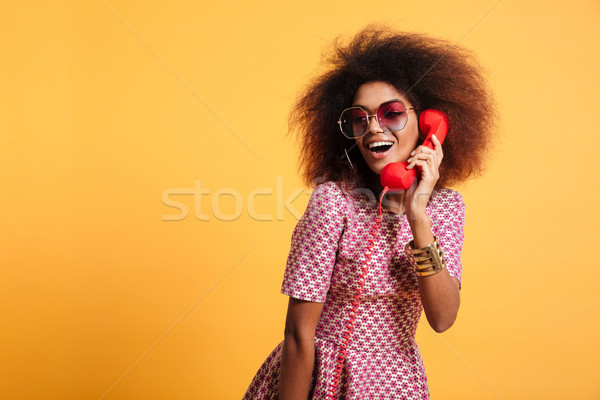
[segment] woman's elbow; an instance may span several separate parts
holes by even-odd
[[[292,326],[286,326],[284,330],[284,341],[289,345],[293,345],[296,347],[310,346],[314,345],[314,333],[311,334],[310,329],[304,329]]]
[[[430,321],[430,325],[435,332],[440,333],[444,332],[447,330],[452,326],[454,321],[450,322],[437,322],[431,323]]]
[[[453,326],[457,316],[457,313],[452,315],[436,318],[429,318],[428,320],[429,324],[434,331],[438,333],[441,333],[446,331]]]

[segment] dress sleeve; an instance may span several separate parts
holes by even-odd
[[[464,239],[465,210],[466,206],[460,193],[453,190],[446,189],[441,196],[438,212],[435,218],[432,218],[436,226],[435,233],[443,252],[449,274],[457,279],[462,287],[462,268],[461,255]]]
[[[291,247],[288,257],[281,289],[281,293],[302,300],[321,303],[325,301],[330,284],[331,275],[335,264],[339,241],[347,221],[346,202],[345,196],[339,187],[333,182],[327,182],[316,187],[312,194],[305,212],[294,229],[291,241]]]

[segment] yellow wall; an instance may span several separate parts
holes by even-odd
[[[423,323],[418,334],[434,399],[598,399],[598,266],[598,148],[600,3],[592,1],[330,1],[131,2],[108,0],[104,1],[13,2],[2,6],[0,29],[0,181],[2,185],[0,236],[0,398],[18,399],[239,399],[262,360],[282,337],[286,298],[278,293],[295,218],[292,208],[302,212],[308,199],[296,172],[296,143],[285,137],[287,112],[294,97],[318,65],[321,51],[337,34],[351,34],[369,22],[382,22],[459,41],[476,52],[488,71],[502,114],[501,137],[486,175],[460,188],[468,205],[462,301],[458,322],[449,332],[438,335]],[[165,194],[189,208],[185,219],[162,201]],[[288,196],[293,207],[282,207]]]

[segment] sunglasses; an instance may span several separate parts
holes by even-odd
[[[419,109],[414,107],[407,108],[401,100],[397,99],[380,104],[374,114],[370,114],[360,106],[356,106],[345,109],[340,116],[338,122],[341,131],[343,135],[350,139],[360,138],[366,134],[370,126],[371,117],[376,117],[379,125],[384,132],[399,131],[405,127],[408,119],[408,111]]]

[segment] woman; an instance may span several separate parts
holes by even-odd
[[[290,121],[301,142],[301,165],[306,183],[317,184],[305,213],[295,228],[281,291],[290,296],[283,340],[267,358],[252,381],[244,399],[429,399],[429,393],[424,366],[414,337],[422,309],[432,329],[441,333],[453,325],[459,309],[462,268],[460,256],[462,248],[465,206],[459,193],[445,187],[462,182],[480,171],[495,120],[494,104],[478,66],[467,51],[438,39],[371,26],[363,29],[347,46],[336,41],[325,71],[308,86],[292,111]],[[373,225],[379,216],[376,197],[383,191],[378,177],[385,164],[408,160],[408,169],[418,169],[419,178],[408,190],[388,192],[383,200],[384,207],[381,226],[373,245],[372,256],[352,329],[349,347],[343,360],[338,357],[353,305],[352,297],[359,283]],[[447,114],[450,128],[443,146],[434,136],[432,148],[421,146],[424,137],[418,126],[419,113],[428,108],[440,110]],[[421,250],[431,256],[429,273],[423,275],[409,256]],[[338,387],[332,384],[337,363],[342,367]],[[435,251],[443,258],[433,260]]]

